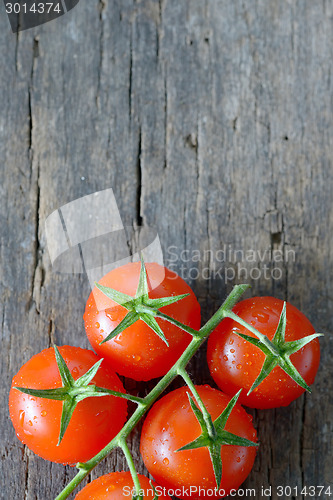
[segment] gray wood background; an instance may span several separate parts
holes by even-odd
[[[65,203],[106,188],[113,188],[124,224],[131,226],[135,237],[138,226],[157,228],[166,262],[182,272],[200,298],[204,321],[209,317],[235,282],[251,282],[251,294],[268,294],[287,299],[307,314],[317,330],[327,332],[322,342],[322,363],[311,395],[301,397],[289,407],[268,411],[252,411],[261,444],[253,470],[243,488],[273,485],[272,499],[276,499],[276,486],[333,485],[332,422],[333,353],[332,210],[332,69],[333,51],[332,34],[333,2],[329,0],[116,0],[82,0],[75,9],[60,19],[14,36],[11,32],[2,1],[0,7],[0,221],[1,225],[0,310],[1,345],[0,498],[52,500],[74,474],[74,469],[42,461],[18,442],[9,419],[6,401],[12,377],[26,360],[52,343],[88,346],[81,319],[90,288],[86,276],[53,273],[47,249],[44,224],[48,215]],[[210,381],[203,349],[190,366],[197,383]],[[114,453],[92,476],[125,467],[123,456]],[[131,440],[140,471],[145,471],[138,454],[139,430]],[[268,250],[284,251],[284,259],[268,259]],[[232,249],[226,263],[217,261],[223,248]],[[234,280],[224,280],[226,269],[237,271]],[[190,262],[182,262],[181,250],[189,250]],[[241,252],[255,250],[255,263]],[[233,263],[237,249],[242,271]],[[194,250],[200,251],[200,262],[195,261]],[[259,252],[267,252],[261,263]],[[208,281],[206,267],[212,272]]]

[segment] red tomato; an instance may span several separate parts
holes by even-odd
[[[257,408],[270,408],[288,405],[303,393],[304,389],[291,379],[278,365],[248,397],[247,393],[259,374],[265,359],[265,355],[259,348],[236,335],[235,331],[254,337],[253,333],[227,317],[211,334],[208,341],[207,358],[210,371],[217,385],[225,392],[232,395],[236,393],[240,388],[244,388],[238,401],[247,406]],[[256,297],[239,302],[232,311],[271,340],[275,333],[283,306],[283,301],[272,297]],[[290,356],[290,359],[305,381],[309,385],[313,384],[319,365],[320,355],[319,340],[315,339],[298,351]],[[287,302],[286,311],[286,328],[285,337],[286,341],[296,340],[316,332],[309,320],[295,307]]]
[[[141,320],[140,320],[106,343],[99,345],[121,321],[128,312],[125,308],[115,303],[95,287],[92,292],[87,302],[84,317],[86,333],[93,348],[99,355],[109,362],[115,371],[125,376],[138,380],[147,380],[164,375],[173,365],[191,341],[192,336],[166,321],[157,319],[169,343],[169,348],[157,334]],[[162,312],[195,329],[200,329],[200,306],[193,292],[183,279],[169,270],[155,263],[149,263],[145,265],[147,272],[150,298],[157,298],[188,293],[189,296],[171,305],[160,308]],[[112,271],[102,278],[98,283],[134,297],[138,286],[140,271],[140,262],[126,264]]]
[[[231,489],[237,489],[249,474],[254,462],[256,451],[255,447],[222,446],[221,456],[222,460],[222,480],[218,494],[211,495],[206,491],[217,488],[209,452],[206,447],[183,451],[175,451],[202,435],[201,428],[191,408],[186,392],[190,392],[187,387],[182,387],[166,395],[155,404],[150,411],[143,425],[140,448],[144,462],[148,470],[159,484],[168,489],[174,489],[176,497],[185,498],[189,497],[193,499],[206,497],[216,499],[227,495]],[[251,422],[252,418],[240,405],[236,404],[227,422],[225,430],[246,438],[252,441],[256,441],[256,432]],[[231,398],[219,391],[209,386],[198,386],[197,390],[213,420],[219,416],[227,405]],[[201,487],[206,493],[198,492]]]
[[[91,458],[97,453],[119,432],[126,420],[127,412],[127,403],[124,399],[111,396],[88,398],[78,403],[60,445],[57,446],[63,402],[59,401],[33,397],[14,389],[14,386],[37,389],[46,389],[62,387],[62,383],[53,348],[49,348],[34,356],[22,367],[13,379],[9,397],[9,404],[10,416],[19,440],[44,459],[65,464],[74,464],[78,462],[84,462]],[[92,351],[70,346],[62,346],[59,350],[75,380],[91,368],[99,359]],[[115,373],[103,362],[92,382],[95,385],[120,392],[124,392],[123,386]]]
[[[133,481],[130,472],[114,472],[107,475],[97,478],[86,486],[76,495],[75,500],[117,500],[123,499],[132,500]],[[149,500],[153,500],[155,496],[153,489],[148,478],[140,474],[138,474],[141,488],[144,495],[144,499]],[[161,500],[171,500],[169,496],[161,494],[158,498]],[[159,493],[159,488],[153,481],[152,483]]]

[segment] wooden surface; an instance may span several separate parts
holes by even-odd
[[[204,321],[208,318],[236,282],[250,281],[252,294],[268,294],[287,299],[307,314],[317,330],[327,332],[322,342],[322,361],[312,395],[303,396],[288,407],[269,411],[252,411],[261,444],[253,470],[243,488],[289,486],[332,485],[333,358],[332,210],[332,67],[333,53],[332,34],[333,2],[329,0],[100,0],[82,0],[74,10],[56,21],[13,36],[1,1],[0,10],[0,137],[0,213],[1,235],[0,302],[1,358],[0,498],[20,500],[52,500],[74,474],[74,469],[48,463],[35,456],[17,440],[8,415],[7,400],[11,378],[26,360],[52,343],[88,346],[81,319],[90,287],[85,275],[53,274],[47,249],[44,223],[48,215],[65,203],[106,188],[113,188],[124,225],[156,228],[161,240],[166,263],[200,276],[189,281],[200,299]],[[243,251],[255,250],[255,263],[244,257],[240,264],[249,272],[256,267],[262,272],[259,279],[245,279],[245,271],[226,283],[213,269],[235,269],[235,262],[217,262],[221,248]],[[202,351],[190,365],[196,382],[211,382]],[[121,454],[114,454],[93,473],[93,477],[109,470],[121,470],[125,465]],[[290,251],[282,260],[260,262],[259,253],[269,250]],[[135,432],[132,443],[140,472],[145,470],[138,454],[139,431]],[[190,262],[182,262],[181,250],[200,251],[199,263],[190,252]],[[207,266],[212,273],[209,281],[204,270]],[[263,277],[264,264],[271,270]],[[277,499],[276,492],[266,498]]]

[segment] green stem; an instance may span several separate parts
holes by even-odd
[[[215,428],[212,420],[211,416],[205,406],[195,386],[185,369],[181,368],[178,372],[179,376],[181,376],[189,388],[197,403],[203,415],[204,420],[206,424],[208,433],[210,437],[214,438],[216,434]]]
[[[132,455],[127,444],[126,439],[124,439],[120,441],[120,446],[122,449],[126,458],[130,471],[133,481],[136,492],[135,497],[139,497],[139,493],[141,489],[139,478],[137,473]]]
[[[191,335],[195,338],[197,337],[201,337],[198,331],[188,326],[183,324],[177,320],[159,311],[157,311],[155,315],[155,317],[162,319],[180,328],[184,331],[185,331]]]
[[[129,394],[123,393],[121,393],[117,391],[110,390],[105,388],[95,387],[95,392],[98,393],[103,393],[103,395],[108,394],[125,399],[126,399],[135,403],[140,404],[144,402],[144,398],[134,396]]]
[[[193,338],[188,346],[166,375],[162,378],[146,397],[138,402],[138,407],[117,435],[97,454],[90,460],[83,464],[78,464],[79,472],[56,498],[55,500],[65,500],[88,474],[95,467],[115,448],[123,445],[124,441],[129,435],[137,424],[156,400],[174,379],[183,371],[190,360],[212,332],[225,317],[227,317],[231,309],[239,299],[248,286],[238,285],[232,291],[219,309],[198,332],[194,331],[196,334]],[[183,329],[188,328],[182,325]]]
[[[69,496],[79,485],[86,477],[90,472],[90,470],[86,470],[83,468],[79,470],[79,471],[76,475],[67,485],[62,491],[56,498],[57,499],[67,499]]]

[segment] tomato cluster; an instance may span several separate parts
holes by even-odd
[[[32,357],[13,378],[9,399],[10,416],[19,439],[37,454],[45,459],[66,464],[89,461],[116,436],[126,422],[127,404],[123,386],[116,373],[138,380],[147,380],[165,375],[178,360],[192,340],[190,330],[199,331],[201,318],[199,304],[192,290],[178,275],[156,264],[131,263],[114,270],[102,278],[88,299],[84,316],[86,334],[97,355],[88,350],[69,346],[49,348]],[[240,301],[211,334],[208,341],[207,360],[213,379],[222,392],[209,386],[182,387],[169,393],[153,405],[143,425],[140,449],[145,465],[158,484],[152,483],[142,475],[138,476],[145,498],[166,500],[174,494],[181,498],[200,498],[203,492],[217,488],[211,498],[221,498],[240,486],[252,468],[256,453],[256,433],[250,417],[239,404],[257,408],[270,408],[289,404],[313,383],[319,364],[319,343],[309,320],[292,305],[271,297],[257,297]],[[130,472],[110,473],[90,483],[77,494],[77,500],[133,497],[125,492],[135,486]],[[188,326],[185,332],[181,324]]]

